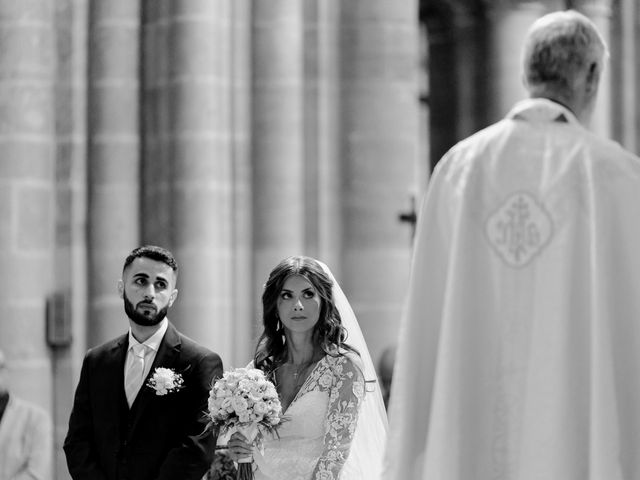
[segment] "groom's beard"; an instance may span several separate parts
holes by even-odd
[[[132,302],[128,299],[127,294],[123,292],[124,309],[128,317],[136,324],[142,326],[154,326],[160,323],[166,316],[168,309],[168,305],[156,312],[156,315],[145,315],[137,311]]]

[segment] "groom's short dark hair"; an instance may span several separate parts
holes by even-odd
[[[146,245],[135,248],[126,258],[123,267],[123,271],[137,258],[143,257],[162,262],[172,268],[177,276],[178,270],[178,265],[172,253],[168,249],[153,245]]]

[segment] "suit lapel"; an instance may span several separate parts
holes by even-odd
[[[152,388],[146,386],[148,381],[153,375],[156,368],[160,367],[173,369],[178,361],[181,349],[181,343],[179,335],[173,324],[169,323],[166,331],[150,370],[131,408],[131,413],[133,416],[133,422],[132,429],[134,429],[139,417],[145,410],[146,406],[156,393]]]
[[[113,418],[117,419],[116,425],[121,429],[121,422],[127,419],[129,409],[124,388],[124,372],[126,357],[128,346],[128,333],[116,339],[114,347],[110,350],[109,364],[105,371],[105,375],[108,375],[108,379],[104,379],[107,392],[116,392],[116,402],[109,402],[108,404],[113,410]],[[109,394],[103,398],[109,398]]]

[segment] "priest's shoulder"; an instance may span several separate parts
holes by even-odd
[[[589,131],[588,136],[592,157],[594,161],[599,162],[608,167],[616,166],[624,170],[626,174],[632,177],[640,177],[640,157],[628,150],[624,148],[621,144],[614,140],[602,137]]]
[[[513,127],[507,120],[503,119],[476,132],[458,142],[447,151],[443,156],[436,167],[440,165],[447,165],[450,169],[461,163],[467,163],[471,161],[475,158],[480,158],[486,155],[488,149],[494,149],[493,145],[496,138],[506,135]]]

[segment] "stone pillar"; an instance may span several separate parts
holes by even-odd
[[[457,142],[483,128],[489,124],[487,109],[488,103],[487,92],[493,79],[486,74],[488,59],[488,43],[487,22],[480,14],[477,6],[461,4],[452,5],[447,9],[441,7],[439,12],[432,12],[427,19],[429,30],[429,73],[430,83],[429,112],[430,118],[432,166]]]
[[[419,46],[418,51],[419,59],[418,82],[418,89],[417,93],[419,102],[419,145],[418,162],[416,172],[416,177],[415,192],[413,204],[415,210],[427,187],[431,176],[432,167],[431,156],[430,109],[429,103],[430,91],[430,77],[431,73],[428,68],[429,60],[429,44],[428,29],[423,16],[422,12],[419,17],[420,21],[418,30],[419,40]],[[414,238],[415,228],[415,222],[412,226],[412,243]]]
[[[640,156],[640,93],[637,88],[640,77],[640,30],[640,7],[636,0],[622,0],[619,12],[619,17],[622,23],[620,31],[621,41],[620,64],[623,69],[621,77],[622,84],[621,93],[622,98],[619,103],[621,114],[614,117],[622,119],[622,129],[621,134],[617,136],[625,147]]]
[[[171,1],[165,0],[143,0],[141,19],[142,38],[141,53],[141,123],[140,128],[142,175],[140,184],[141,194],[141,243],[158,245],[167,248],[172,248],[172,195],[173,123],[172,115],[174,90],[171,84],[172,73],[173,29]]]
[[[340,68],[341,56],[340,16],[341,0],[325,0],[319,2],[318,15],[318,127],[317,131],[318,145],[318,170],[317,183],[318,187],[317,252],[318,257],[327,263],[337,275],[340,271],[343,230],[342,200],[343,201],[341,166],[343,162],[341,155],[341,133],[342,129]]]
[[[474,65],[474,58],[462,58],[459,62],[454,61],[457,50],[456,43],[467,38],[459,35],[455,26],[457,23],[455,14],[444,7],[434,10],[425,8],[424,19],[427,30],[427,66],[429,78],[428,92],[429,126],[429,147],[431,168],[433,169],[442,156],[460,139],[458,135],[459,90],[461,84],[473,81],[467,77],[458,77],[456,65]],[[472,48],[476,48],[479,42],[473,42]],[[482,91],[481,86],[477,85],[479,91]],[[464,51],[459,53],[464,56]]]
[[[305,204],[304,227],[305,253],[319,259],[336,268],[339,264],[342,235],[342,219],[341,210],[342,200],[340,168],[340,132],[341,128],[340,91],[340,0],[322,0],[318,2],[306,2],[304,12],[304,49],[305,53],[304,70],[304,150]]]
[[[611,137],[614,133],[612,118],[612,90],[611,65],[607,65],[600,81],[598,97],[596,107],[590,127],[591,130],[605,137]],[[607,44],[611,46],[610,35],[610,28],[612,12],[612,0],[572,0],[571,7],[579,11],[590,18],[596,25],[603,36]]]
[[[70,411],[83,357],[86,350],[87,272],[86,258],[87,254],[86,235],[87,205],[86,191],[87,159],[86,136],[87,0],[57,0],[55,4],[57,59],[57,83],[55,92],[57,145],[56,162],[56,182],[55,271],[54,293],[63,295],[69,308],[66,313],[72,326],[71,347],[61,345],[53,350],[52,363],[55,439],[55,478],[62,479],[69,475],[61,445],[67,432]]]
[[[422,18],[427,30],[427,47],[426,51],[428,75],[429,138],[430,164],[432,168],[454,144],[489,124],[488,108],[489,104],[488,92],[494,79],[486,73],[490,55],[488,23],[480,8],[471,2],[445,2],[435,7],[423,6]]]
[[[0,147],[3,156],[0,162],[0,262],[3,266],[3,274],[0,279],[0,348],[5,352],[9,369],[9,384],[15,395],[39,404],[49,412],[53,411],[51,363],[45,336],[46,328],[46,302],[53,289],[55,196],[54,192],[55,164],[54,110],[55,44],[53,3],[46,1],[16,2],[5,0],[0,2]]]
[[[248,3],[231,0],[218,2],[185,0],[155,5],[153,1],[146,4],[144,13],[155,19],[155,24],[149,24],[149,34],[161,42],[145,41],[145,103],[154,105],[159,118],[146,114],[143,128],[145,135],[144,179],[153,178],[159,184],[145,187],[143,209],[144,243],[161,243],[172,249],[180,265],[178,300],[169,316],[182,331],[206,346],[220,353],[227,365],[242,354],[243,366],[249,360],[247,338],[245,347],[235,348],[235,342],[247,336],[248,320],[244,311],[251,302],[250,288],[239,288],[239,277],[245,283],[249,280],[247,256],[249,248],[248,217],[248,168],[246,96],[248,72],[242,51],[247,53]],[[157,229],[156,217],[169,214],[161,223],[165,231]],[[158,157],[153,152],[160,153],[160,170],[156,171]],[[235,212],[241,209],[243,213],[236,218]],[[238,310],[238,295],[243,296]]]
[[[251,6],[254,2],[250,0],[230,0],[231,14],[230,76],[231,94],[230,104],[231,120],[231,152],[234,190],[233,197],[233,240],[234,260],[231,278],[234,305],[231,319],[225,320],[233,325],[234,331],[233,349],[230,356],[224,359],[226,366],[246,366],[248,360],[253,356],[255,339],[253,327],[255,323],[253,302],[247,299],[247,292],[251,293],[255,278],[252,274],[253,259],[252,254],[252,180],[250,147],[251,109]]]
[[[88,126],[89,140],[89,283],[88,345],[93,346],[124,332],[128,326],[122,304],[116,289],[125,256],[139,244],[139,81],[139,29],[140,7],[137,0],[118,0],[102,1],[96,0],[89,3],[89,122]]]
[[[280,0],[272,2],[253,2],[252,59],[252,138],[253,202],[254,300],[256,320],[261,318],[260,298],[263,285],[271,268],[285,256],[303,253],[304,244],[306,196],[305,192],[303,103],[304,91],[304,2],[297,0]]]
[[[350,300],[359,319],[374,360],[378,358],[383,349],[395,341],[409,274],[411,227],[398,221],[398,214],[406,209],[412,189],[419,148],[419,106],[417,77],[419,37],[416,2],[391,2],[384,0],[355,0],[341,3],[342,53],[342,133],[344,233],[342,267],[336,275]]]
[[[456,143],[490,124],[487,109],[488,105],[486,91],[491,88],[494,78],[486,74],[488,59],[494,54],[487,51],[487,24],[469,8],[457,8],[453,17],[453,27],[455,42],[454,62],[456,70],[454,76],[445,80],[457,86],[455,91],[456,99],[451,110],[455,112],[456,124]],[[437,90],[434,89],[434,97],[438,97]],[[439,88],[447,88],[441,84]]]
[[[618,8],[612,10],[612,19],[611,30],[618,33],[611,36],[609,48],[610,52],[609,63],[606,68],[610,70],[613,112],[612,121],[613,138],[632,152],[639,153],[639,135],[640,131],[639,114],[640,101],[638,101],[637,86],[640,70],[637,42],[640,41],[639,33],[640,19],[638,7],[636,0],[620,0]]]
[[[542,2],[533,2],[525,0],[486,0],[489,39],[485,56],[487,63],[486,77],[488,78],[487,93],[488,102],[486,106],[487,118],[487,124],[496,122],[505,116],[516,102],[527,97],[527,93],[522,83],[521,52],[526,33],[535,20],[547,12],[547,6]]]

